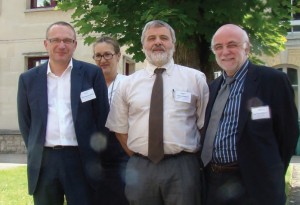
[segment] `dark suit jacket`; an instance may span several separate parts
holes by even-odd
[[[107,89],[101,69],[94,65],[79,61],[73,59],[73,67],[71,73],[71,106],[74,125],[79,148],[84,169],[91,186],[95,186],[98,176],[99,170],[97,170],[99,158],[99,153],[92,149],[91,144],[91,136],[95,133],[106,133],[105,124],[109,108],[107,94]],[[43,154],[45,139],[47,120],[48,109],[47,84],[47,62],[20,75],[18,89],[17,101],[19,125],[28,153],[28,179],[29,193],[33,195],[38,181]],[[95,99],[82,103],[80,97],[81,92],[88,90],[88,89],[93,88],[97,99]]]
[[[262,204],[283,205],[285,200],[284,185],[285,187],[285,173],[291,158],[295,151],[296,146],[299,133],[298,126],[298,114],[295,106],[293,90],[286,75],[282,72],[274,69],[261,66],[257,66],[249,63],[248,68],[249,69],[244,83],[244,91],[242,95],[238,126],[237,151],[238,157],[238,161],[243,181],[249,194],[253,201],[251,204]],[[205,134],[213,104],[215,100],[219,89],[223,80],[221,76],[213,81],[210,86],[210,96],[206,112],[204,131]],[[266,105],[270,106],[271,118],[269,119],[252,120],[250,107]]]

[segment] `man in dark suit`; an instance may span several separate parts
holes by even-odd
[[[298,137],[298,115],[294,100],[294,93],[286,74],[271,68],[252,64],[247,58],[250,51],[250,43],[247,33],[237,25],[227,24],[217,30],[212,39],[211,46],[217,62],[222,69],[222,75],[211,83],[209,101],[206,111],[204,130],[205,135],[201,157],[204,164],[207,183],[207,204],[214,205],[224,204],[237,205],[249,204],[253,205],[260,204],[284,205],[286,200],[285,193],[285,174],[291,158],[294,153]],[[226,97],[219,97],[226,80],[230,78],[234,82],[228,83],[229,95],[223,108],[219,103]],[[217,120],[218,110],[221,110],[221,117]]]
[[[17,100],[19,125],[28,153],[28,180],[29,194],[32,194],[36,205],[63,205],[65,196],[68,205],[91,205],[94,191],[100,178],[99,150],[101,146],[97,143],[106,132],[105,123],[109,109],[106,84],[101,70],[94,65],[72,59],[73,54],[77,46],[76,35],[73,27],[65,22],[56,22],[49,26],[46,33],[45,47],[49,54],[49,61],[20,75]]]

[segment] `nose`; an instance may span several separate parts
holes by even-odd
[[[230,48],[226,47],[228,46],[223,46],[222,53],[225,54],[230,53]]]
[[[104,61],[105,62],[107,60],[103,57],[105,56],[102,56],[99,61],[100,62]]]
[[[161,39],[160,38],[156,38],[155,41],[155,45],[161,45],[162,43],[161,44]]]
[[[59,44],[58,44],[60,48],[63,47],[61,48],[65,48],[65,43],[61,40]]]

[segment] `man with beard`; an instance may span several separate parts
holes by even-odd
[[[106,125],[110,130],[115,132],[118,139],[125,150],[130,156],[126,171],[126,195],[131,205],[199,205],[201,200],[200,193],[200,166],[196,154],[199,149],[200,131],[203,125],[205,111],[208,99],[208,88],[205,75],[200,71],[173,63],[173,56],[176,41],[174,29],[165,22],[156,19],[146,24],[143,30],[141,40],[146,58],[148,62],[145,68],[136,72],[121,82],[111,104],[111,110]],[[161,81],[157,83],[156,79],[163,81],[163,94],[159,97]],[[153,99],[162,99],[161,105],[154,105]],[[156,91],[151,89],[159,85]],[[156,107],[161,109],[156,111]],[[154,138],[159,138],[156,142]]]

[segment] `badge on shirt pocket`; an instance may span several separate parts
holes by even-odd
[[[192,97],[191,93],[185,91],[181,91],[175,90],[173,88],[173,96],[175,101],[180,102],[191,103],[191,99]]]

